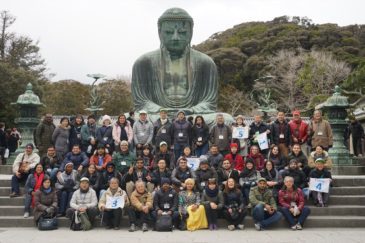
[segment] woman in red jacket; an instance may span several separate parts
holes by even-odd
[[[249,155],[247,156],[246,160],[246,162],[248,158],[252,158],[255,163],[255,167],[257,171],[262,171],[260,170],[264,169],[265,160],[263,156],[260,152],[259,147],[255,145],[254,145],[252,146],[251,146]]]
[[[240,172],[243,170],[245,163],[243,158],[238,152],[238,144],[236,143],[231,143],[230,146],[230,150],[231,152],[224,157],[225,161],[227,159],[229,160],[231,164],[231,168],[232,168]]]
[[[302,230],[304,222],[310,213],[310,209],[304,205],[304,196],[302,190],[294,185],[294,178],[288,176],[284,178],[284,184],[283,188],[279,192],[279,200],[280,210],[288,222],[292,230]]]

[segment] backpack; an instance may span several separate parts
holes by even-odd
[[[172,230],[172,217],[169,215],[159,215],[155,224],[155,230],[161,232],[173,231]]]
[[[80,230],[86,231],[90,230],[92,227],[92,225],[90,221],[86,212],[80,213],[79,214],[76,210],[75,213],[73,215],[71,222],[70,229],[74,231],[82,231]]]

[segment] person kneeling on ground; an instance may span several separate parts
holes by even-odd
[[[304,205],[304,196],[302,190],[294,185],[294,178],[289,176],[284,178],[284,184],[283,188],[279,192],[279,198],[280,210],[288,222],[292,230],[302,230],[303,225],[305,220],[310,213],[310,209]]]
[[[119,181],[116,177],[112,177],[109,182],[109,188],[102,195],[99,201],[98,208],[103,214],[103,220],[105,224],[107,229],[115,228],[115,230],[119,230],[120,225],[120,221],[123,213],[122,209],[127,206],[129,206],[129,200],[126,192],[119,187]],[[118,200],[121,205],[117,205]],[[122,201],[124,200],[124,206]],[[111,202],[109,206],[109,202]]]
[[[203,229],[208,227],[208,224],[205,212],[204,206],[199,204],[201,200],[199,192],[194,192],[195,183],[194,179],[189,178],[185,180],[186,190],[180,191],[179,196],[179,212],[181,216],[181,224],[180,229],[183,230],[189,229],[187,230],[192,231],[199,229]]]
[[[218,229],[217,224],[217,220],[219,212],[223,207],[224,203],[223,194],[219,189],[217,182],[215,178],[209,178],[208,183],[205,187],[202,197],[202,202],[200,202],[204,205],[208,222],[210,231],[211,230],[216,230]]]
[[[277,206],[274,198],[270,189],[268,189],[267,183],[265,178],[258,178],[258,182],[256,187],[251,188],[250,193],[249,199],[251,204],[253,208],[253,218],[255,222],[255,227],[258,231],[264,229],[277,222],[281,219],[282,215],[281,213],[277,211]]]
[[[56,216],[57,210],[57,206],[58,200],[57,195],[55,189],[51,187],[51,181],[49,177],[45,176],[43,179],[41,188],[35,192],[34,197],[34,221],[37,226],[40,217],[45,217],[52,218]]]
[[[145,182],[144,182],[140,180],[135,183],[135,189],[131,195],[130,199],[131,201],[131,206],[128,211],[129,218],[130,222],[130,227],[129,231],[133,233],[136,229],[136,224],[137,218],[141,218],[140,219],[142,223],[142,231],[144,232],[148,231],[148,222],[152,221],[151,220],[151,217],[150,212],[153,206],[152,196],[151,193],[146,190]]]
[[[178,226],[179,218],[179,212],[177,211],[178,203],[178,196],[175,190],[171,188],[171,182],[169,178],[161,178],[161,189],[156,192],[154,196],[153,201],[154,210],[152,213],[153,218],[156,223],[157,218],[165,214],[170,215],[172,218],[173,225]]]
[[[92,188],[90,188],[89,182],[89,178],[84,177],[80,179],[80,188],[73,193],[70,203],[70,207],[66,212],[67,217],[71,220],[73,219],[73,214],[74,216],[75,212],[80,213],[87,213],[88,218],[91,224],[93,223],[95,218],[98,214],[97,204],[98,204],[96,193]]]

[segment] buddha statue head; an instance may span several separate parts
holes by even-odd
[[[161,47],[166,48],[172,58],[180,58],[184,53],[187,47],[189,47],[192,38],[193,28],[193,20],[191,16],[184,10],[179,8],[172,8],[165,11],[158,20],[158,28],[159,36],[161,43]]]

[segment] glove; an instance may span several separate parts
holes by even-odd
[[[46,210],[47,214],[48,214],[52,215],[54,212],[54,208],[52,207],[48,207]]]

